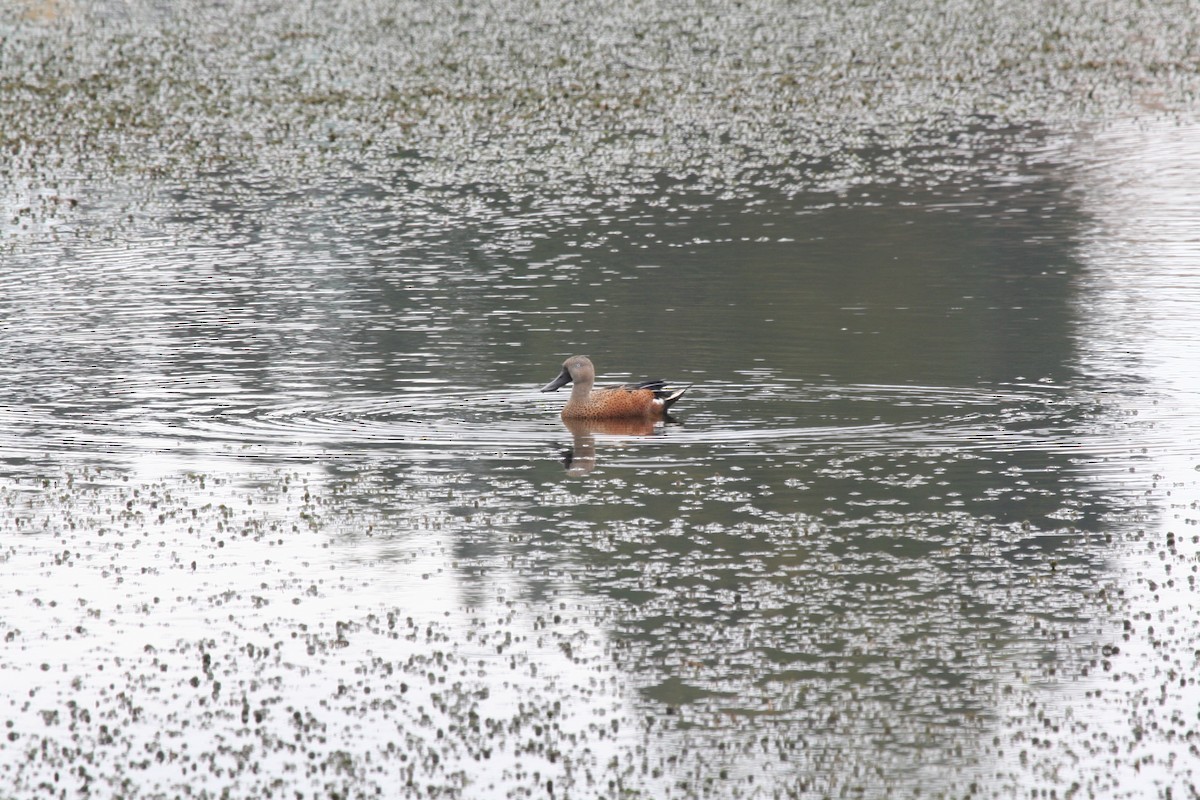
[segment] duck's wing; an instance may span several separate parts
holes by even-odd
[[[611,389],[617,389],[629,391],[644,390],[652,391],[657,398],[666,400],[668,406],[680,398],[687,389],[691,388],[692,384],[680,385],[673,385],[662,379],[652,379],[638,382],[608,386],[602,388]]]

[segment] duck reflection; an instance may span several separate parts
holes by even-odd
[[[589,474],[596,466],[596,436],[639,437],[662,435],[662,420],[644,419],[632,419],[590,420],[564,419],[563,424],[571,432],[573,439],[572,446],[563,453],[563,463],[569,475],[577,476]],[[667,422],[674,422],[668,418]]]

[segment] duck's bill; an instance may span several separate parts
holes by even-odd
[[[568,371],[564,368],[558,376],[539,391],[544,392],[551,392],[571,382],[571,377]]]

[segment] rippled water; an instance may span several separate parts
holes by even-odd
[[[964,63],[938,62],[927,41],[975,40],[971,3],[916,8],[906,21],[883,9],[745,4],[711,17],[606,4],[601,32],[583,48],[584,16],[508,3],[475,10],[362,7],[304,14],[88,4],[31,3],[7,12],[0,76],[9,98],[0,272],[0,671],[0,775],[11,796],[675,797],[994,796],[1182,797],[1194,792],[1200,436],[1195,218],[1200,152],[1186,114],[1131,122],[1137,111],[1186,108],[1192,80],[1167,66],[1187,52],[1188,8],[1158,34],[1110,38],[1113,30],[1158,31],[1147,10],[1106,3],[1109,27],[1070,10],[1032,46],[1023,36],[1034,6],[995,22],[995,41]],[[661,377],[692,384],[672,424],[564,426],[561,394],[538,393],[568,355],[586,352],[606,379]],[[79,137],[64,136],[38,112],[50,98]],[[882,63],[899,90],[878,97]]]

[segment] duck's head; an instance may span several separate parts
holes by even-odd
[[[587,356],[577,355],[569,358],[563,363],[561,372],[554,380],[541,389],[542,392],[551,392],[569,383],[589,385],[594,382],[595,376],[594,366]]]

